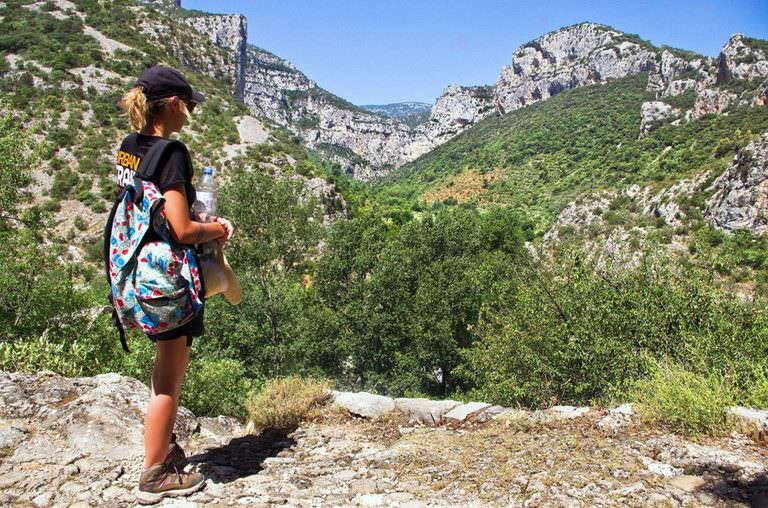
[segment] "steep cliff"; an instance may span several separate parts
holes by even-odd
[[[681,116],[689,120],[695,120],[710,114],[721,114],[736,106],[765,105],[761,98],[762,88],[757,85],[768,77],[768,60],[765,47],[760,41],[747,37],[742,34],[734,34],[722,48],[718,58],[714,59],[679,50],[673,52],[666,48],[661,54],[659,60],[649,75],[648,90],[656,93],[657,99],[677,103],[664,106],[669,109],[678,104],[683,105],[686,111],[673,117],[673,120]],[[650,110],[650,106],[644,105],[643,116],[643,125],[653,120],[645,114]],[[648,129],[641,129],[641,135],[647,134]],[[678,99],[670,100],[680,96],[682,100]],[[664,122],[656,122],[657,126]]]
[[[757,234],[765,234],[768,230],[768,133],[764,133],[761,138],[751,143],[738,154],[725,172],[712,184],[717,191],[707,204],[706,217],[714,227],[730,231],[745,229]]]
[[[247,42],[247,19],[241,15],[206,15],[194,15],[182,17],[181,20],[194,28],[197,32],[208,36],[215,45],[228,51],[231,56],[230,65],[230,73],[234,77],[235,91],[235,97],[242,102],[244,95],[245,73],[247,58],[246,46]]]
[[[243,100],[253,114],[264,117],[299,134],[309,146],[321,151],[344,166],[357,179],[370,180],[389,170],[417,157],[433,147],[424,132],[413,129],[398,120],[381,116],[355,106],[323,89],[288,62],[265,50],[249,45],[247,49],[247,62],[245,70]]]
[[[520,47],[515,51],[512,65],[503,67],[496,85],[496,104],[500,113],[508,112],[540,100],[546,99],[564,90],[580,86],[604,82],[609,79],[649,71],[657,59],[656,49],[646,43],[603,25],[582,23],[543,36]]]
[[[443,93],[438,99],[432,109],[428,122],[424,125],[424,129],[429,139],[436,145],[441,144],[465,129],[490,115],[495,113],[494,100],[494,86],[479,86],[469,87],[452,85],[445,88]]]

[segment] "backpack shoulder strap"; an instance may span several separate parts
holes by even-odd
[[[118,330],[122,347],[125,352],[129,352],[125,336],[125,332],[123,327],[119,320],[116,309],[114,305],[113,297],[111,288],[112,284],[110,273],[109,263],[112,226],[116,212],[124,197],[126,190],[122,189],[119,193],[115,200],[105,225],[104,236],[103,252],[105,268],[105,272],[107,283],[110,288],[108,295],[108,300],[112,309],[111,322]]]
[[[140,204],[143,199],[143,186],[141,185],[142,177],[148,170],[153,168],[157,165],[169,146],[179,141],[164,139],[159,139],[149,150],[142,159],[134,175],[134,186],[136,189],[136,193],[134,196],[134,204]]]

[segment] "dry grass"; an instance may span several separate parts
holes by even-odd
[[[541,425],[516,414],[471,431],[457,432],[435,429],[412,433],[402,437],[398,446],[401,450],[396,467],[400,480],[413,479],[435,490],[451,486],[460,487],[470,494],[492,504],[499,499],[494,499],[500,492],[515,493],[524,496],[529,478],[543,471],[549,472],[540,479],[543,483],[565,481],[570,487],[579,488],[598,481],[617,470],[625,470],[631,475],[644,466],[634,457],[629,457],[608,438],[594,428],[594,419],[586,418],[575,421],[557,421]]]
[[[366,437],[371,440],[388,446],[398,441],[402,436],[400,428],[408,425],[408,418],[405,414],[398,410],[394,410],[383,414],[371,421],[365,432]]]
[[[329,397],[328,390],[331,384],[327,381],[311,379],[294,376],[269,381],[259,393],[251,394],[246,402],[246,408],[249,423],[248,427],[252,432],[267,428],[290,431],[296,428],[301,421],[318,418],[321,414],[321,406]]]
[[[500,167],[490,171],[484,172],[477,170],[468,170],[448,178],[438,187],[425,194],[424,199],[429,205],[451,198],[455,199],[458,203],[469,201],[476,198],[487,191],[487,188],[495,183],[504,176],[504,172]]]

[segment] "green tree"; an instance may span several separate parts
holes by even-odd
[[[237,228],[236,235],[227,251],[243,285],[245,295],[243,304],[235,308],[215,307],[215,322],[231,340],[223,341],[230,354],[247,360],[254,374],[272,376],[284,374],[295,367],[296,360],[290,356],[291,341],[303,341],[296,323],[302,311],[302,277],[308,269],[307,261],[313,253],[323,233],[321,212],[315,199],[304,196],[301,180],[290,177],[277,178],[253,172],[244,172],[235,175],[222,191],[221,213],[230,218]]]
[[[474,339],[474,328],[482,305],[496,299],[501,286],[494,283],[497,277],[503,278],[522,252],[523,234],[515,215],[508,210],[493,210],[486,213],[460,208],[445,208],[413,220],[400,227],[389,225],[381,216],[373,215],[336,226],[330,238],[327,251],[318,268],[318,291],[327,305],[336,311],[349,367],[346,378],[361,386],[399,394],[415,392],[444,396],[459,388],[452,373],[460,361],[459,351],[471,345]]]
[[[36,157],[26,154],[30,145],[28,135],[22,130],[19,120],[9,113],[0,114],[0,229],[4,228],[8,221],[17,220],[18,205],[23,195],[22,191],[30,181],[30,171]],[[6,105],[0,102],[0,112],[6,110]]]

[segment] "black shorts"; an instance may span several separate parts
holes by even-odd
[[[192,345],[193,337],[198,337],[204,335],[204,327],[203,308],[198,315],[194,319],[178,328],[156,334],[150,335],[148,334],[149,339],[154,342],[157,341],[172,340],[183,336],[187,336],[186,344],[189,348]]]

